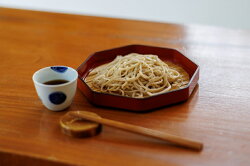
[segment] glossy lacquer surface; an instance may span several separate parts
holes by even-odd
[[[95,17],[49,13],[0,8],[0,144],[0,165],[102,165],[106,166],[115,165],[141,165],[145,166],[152,165],[156,166],[161,165],[249,165],[250,161],[250,103],[250,76],[250,31],[234,30],[213,27],[191,26]],[[131,44],[138,44],[172,48],[178,50],[200,66],[200,75],[199,84],[186,102],[165,107],[153,111],[142,113],[137,113],[108,108],[96,107],[89,103],[79,90],[70,108],[62,112],[51,112],[42,105],[36,94],[31,77],[35,71],[46,66],[59,65],[71,66],[76,69],[90,54],[99,51]],[[204,151],[197,152],[173,146],[157,140],[104,126],[101,134],[95,137],[83,139],[73,138],[61,133],[59,125],[59,120],[67,111],[82,110],[94,112],[105,118],[166,132],[204,142]]]
[[[126,46],[100,51],[95,53],[90,56],[79,66],[77,70],[79,75],[78,82],[78,87],[82,92],[88,100],[90,102],[95,105],[116,108],[137,112],[147,111],[151,111],[158,108],[181,102],[186,101],[192,93],[194,89],[197,84],[199,77],[199,69],[198,65],[193,62],[184,55],[178,51],[174,49],[142,45],[130,45]],[[88,75],[91,70],[98,66],[112,61],[119,55],[128,55],[129,53],[150,54],[156,55],[162,60],[171,62],[180,66],[189,74],[190,80],[189,84],[184,88],[172,91],[157,95],[139,99],[137,98],[127,97],[105,93],[101,93],[94,91],[89,87],[85,81],[86,76]]]

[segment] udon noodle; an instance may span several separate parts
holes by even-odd
[[[91,71],[87,77],[86,77],[85,81],[91,89],[95,91],[100,92],[119,95],[131,97],[136,98],[142,98],[159,94],[173,90],[183,88],[188,84],[189,80],[189,76],[187,72],[179,66],[172,63],[163,61],[156,55],[147,54],[145,55],[134,53],[123,56],[117,56],[112,62],[99,66]]]

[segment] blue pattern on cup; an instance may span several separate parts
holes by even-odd
[[[62,73],[66,72],[68,68],[63,66],[54,66],[49,68],[53,69],[52,70],[57,72]]]
[[[56,105],[62,104],[66,99],[68,97],[62,92],[54,92],[50,94],[49,97],[50,102]]]

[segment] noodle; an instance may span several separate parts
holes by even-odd
[[[86,78],[85,81],[91,89],[95,91],[100,92],[119,95],[131,97],[136,98],[141,98],[151,96],[170,91],[175,89],[179,89],[185,87],[189,81],[189,77],[185,70],[180,67],[169,62],[164,62],[159,59],[157,55],[152,55],[148,54],[144,55],[135,53],[133,53],[123,56],[118,56],[111,62],[100,66],[92,70]]]

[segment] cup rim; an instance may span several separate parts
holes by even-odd
[[[76,81],[78,77],[78,72],[73,68],[68,66],[60,65],[53,65],[55,66],[50,66],[44,67],[38,70],[33,74],[32,79],[34,83],[40,86],[49,87],[59,87],[63,86],[68,85]],[[52,67],[66,67],[71,70],[75,72],[73,73],[76,73],[76,77],[70,81],[66,83],[55,85],[49,85],[42,83],[41,83],[36,80],[35,79],[35,75],[36,75],[43,70],[50,68]]]

